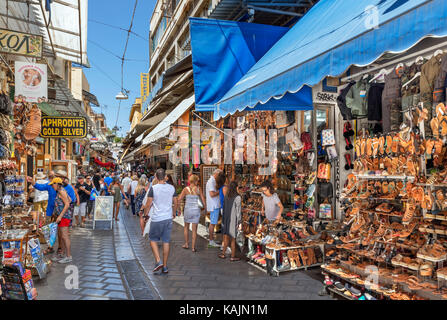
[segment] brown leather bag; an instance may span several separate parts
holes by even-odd
[[[39,108],[34,104],[28,115],[29,116],[29,120],[26,125],[24,132],[24,136],[26,140],[33,140],[39,136],[41,129],[41,112]]]

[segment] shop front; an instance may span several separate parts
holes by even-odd
[[[268,132],[277,131],[277,172],[263,176],[255,165],[225,165],[223,169],[244,188],[244,233],[250,247],[248,258],[255,264],[273,274],[319,264],[325,277],[324,284],[326,291],[348,299],[374,300],[379,299],[445,299],[444,262],[447,257],[447,240],[444,235],[445,159],[445,137],[447,133],[442,126],[446,108],[446,28],[432,21],[445,20],[447,5],[442,1],[427,2],[414,0],[394,4],[386,0],[365,12],[364,3],[353,1],[321,1],[236,80],[213,104],[214,126],[218,128],[265,129],[271,153],[272,145]],[[266,179],[273,181],[285,210],[279,222],[269,223],[260,214],[261,201],[259,183]],[[282,131],[280,111],[294,111],[294,119],[285,126],[293,124],[297,138],[293,144]],[[308,86],[312,86],[312,109],[300,111],[289,98],[298,97]],[[233,136],[235,149],[239,143],[245,161],[250,158],[250,142],[241,143]],[[215,87],[206,82],[195,86],[197,101],[204,93],[197,95],[197,89],[207,92]],[[200,43],[195,40],[192,26],[193,66],[200,66],[201,61],[195,63],[195,50]],[[282,150],[282,139],[289,145]],[[337,21],[337,26],[331,24],[327,21]],[[300,148],[291,151],[296,143]],[[329,223],[315,223],[318,219]],[[415,33],[414,25],[421,26]],[[309,245],[314,252],[305,250]],[[375,14],[378,20],[369,19]],[[378,21],[376,28],[371,21]]]

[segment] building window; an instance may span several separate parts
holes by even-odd
[[[160,23],[155,30],[154,34],[151,37],[151,55],[155,50],[166,29],[167,25],[167,20],[166,16],[163,16]]]

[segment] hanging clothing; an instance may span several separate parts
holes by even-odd
[[[433,94],[435,81],[438,77],[441,70],[441,66],[442,60],[445,60],[446,56],[445,54],[439,57],[434,56],[421,66],[421,72],[420,89],[421,97],[422,101],[427,102],[433,102]]]
[[[238,226],[241,221],[241,196],[237,196],[232,198],[225,197],[225,202],[223,215],[222,220],[222,233],[231,237],[236,238]]]
[[[446,100],[447,75],[447,56],[444,56],[441,62],[440,69],[439,73],[434,82],[433,101],[433,102],[438,103],[445,102]]]
[[[402,101],[402,112],[412,107],[417,106],[420,101],[420,81],[421,77],[419,76],[412,81],[409,85],[401,89]],[[415,75],[419,72],[421,72],[422,64],[417,64],[415,63],[409,67],[405,67],[402,77],[402,85],[406,84],[409,81],[414,78]]]
[[[346,103],[347,107],[351,109],[351,112],[354,117],[363,117],[367,115],[367,94],[369,90],[370,86],[369,81],[371,77],[366,77],[368,78],[363,78],[354,84],[350,89],[346,96]]]
[[[382,95],[382,112],[383,128],[385,134],[392,131],[398,131],[400,125],[402,121],[401,104],[401,79],[400,75],[397,70],[393,69],[389,74],[385,75],[385,84]]]
[[[346,101],[346,97],[351,88],[355,83],[355,81],[351,81],[346,87],[342,89],[338,97],[337,98],[337,104],[343,117],[343,120],[352,120],[353,118],[351,111],[352,110],[347,107]]]
[[[382,119],[382,95],[384,88],[384,83],[372,83],[369,90],[367,100],[368,109],[367,112],[368,120],[373,121],[381,121]]]

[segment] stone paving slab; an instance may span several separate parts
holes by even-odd
[[[194,253],[181,247],[183,243],[183,226],[174,223],[171,238],[171,251],[168,263],[169,274],[153,274],[152,269],[155,262],[153,258],[148,239],[141,236],[138,219],[123,207],[120,213],[120,222],[126,230],[136,258],[161,299],[172,300],[188,299],[207,300],[223,299],[227,300],[240,299],[254,299],[330,300],[329,296],[319,297],[318,292],[323,288],[320,278],[320,272],[318,268],[305,271],[288,272],[277,277],[272,277],[243,261],[231,262],[227,259],[223,260],[218,258],[219,249],[207,249],[207,241],[199,236],[196,246],[199,252]]]
[[[71,230],[72,250],[73,262],[67,265],[63,265],[58,263],[53,263],[51,270],[46,279],[41,280],[37,278],[33,278],[34,283],[38,293],[38,300],[100,300],[121,299],[130,299],[125,290],[123,280],[118,272],[117,266],[115,260],[114,251],[113,230],[92,230],[92,221],[88,221],[85,228],[75,228]],[[65,284],[68,274],[63,273],[67,267],[77,267],[79,274],[79,288],[66,288]],[[111,273],[112,269],[117,272]]]

